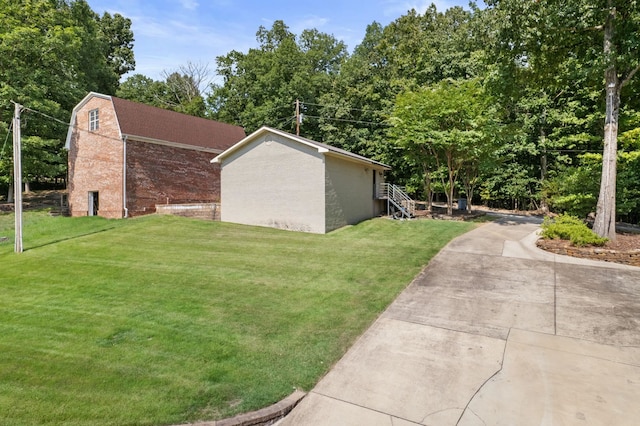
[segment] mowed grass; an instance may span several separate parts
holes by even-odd
[[[24,254],[13,254],[13,215],[0,215],[0,235],[11,239],[0,244],[0,425],[165,425],[221,418],[271,405],[297,388],[309,390],[447,241],[475,226],[467,223],[440,221],[398,221],[375,219],[325,235],[316,235],[165,216],[153,216],[117,221],[94,217],[78,218],[49,217],[46,211],[24,215]]]

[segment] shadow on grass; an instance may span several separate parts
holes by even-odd
[[[78,235],[61,238],[51,241],[41,243],[27,248],[26,246],[23,251],[28,251],[48,246],[56,244],[63,242],[77,239],[93,235],[112,230],[116,228],[116,225],[108,228],[97,230]]]

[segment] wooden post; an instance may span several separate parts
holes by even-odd
[[[21,136],[20,115],[22,107],[20,104],[15,103],[14,110],[13,135],[13,149],[14,171],[14,196],[15,228],[15,253],[23,253],[22,228],[22,177],[21,154]]]

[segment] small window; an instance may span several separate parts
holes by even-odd
[[[89,131],[95,131],[99,129],[99,113],[98,109],[94,109],[89,111]]]

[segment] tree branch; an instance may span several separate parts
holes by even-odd
[[[628,84],[630,81],[634,76],[640,69],[640,64],[639,64],[629,73],[627,77],[623,79],[621,85],[620,83],[620,88],[621,88]]]

